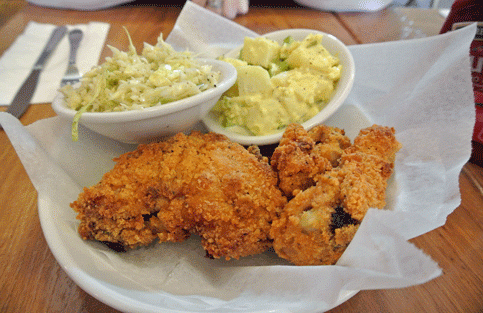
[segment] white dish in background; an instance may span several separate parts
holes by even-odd
[[[29,0],[26,2],[32,3],[36,5],[54,8],[64,9],[79,10],[86,10],[88,11],[105,9],[134,1],[135,0],[80,0],[82,1],[76,0]]]
[[[105,136],[124,143],[145,143],[181,132],[190,131],[214,105],[223,93],[235,83],[237,75],[236,70],[232,65],[225,62],[208,59],[199,59],[200,63],[211,65],[213,70],[221,72],[220,80],[216,87],[209,89],[191,97],[142,110],[135,110],[119,112],[87,112],[82,114],[79,123],[93,131]],[[59,94],[52,103],[53,110],[62,118],[72,122],[77,111],[69,108],[64,104],[63,95]]]
[[[293,0],[298,4],[312,8],[325,11],[357,11],[361,12],[368,11],[376,11],[381,10],[387,6],[392,3],[392,0]]]
[[[332,54],[338,56],[342,65],[342,71],[341,76],[334,94],[328,104],[316,116],[301,124],[305,129],[309,129],[324,122],[327,119],[341,106],[349,94],[352,88],[355,74],[355,67],[352,55],[348,48],[338,39],[332,35],[320,31],[307,29],[287,29],[265,34],[264,37],[274,40],[280,43],[288,36],[292,36],[295,40],[300,41],[310,34],[323,34],[322,45]],[[205,126],[211,131],[223,134],[231,140],[244,145],[266,145],[278,143],[282,136],[284,129],[277,133],[263,136],[252,136],[242,135],[231,131],[225,128],[218,123],[213,113],[209,112],[203,119]],[[241,47],[240,47],[225,54],[225,57],[234,58],[238,57]]]

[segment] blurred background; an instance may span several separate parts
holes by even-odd
[[[393,0],[390,6],[397,7],[420,8],[436,8],[448,11],[454,1],[455,0]],[[8,18],[21,9],[27,4],[27,0],[0,0],[0,26],[6,23]],[[294,6],[295,2],[284,0],[280,1],[274,0],[252,0],[249,5],[260,5],[264,4],[273,5],[285,5],[289,3]],[[170,3],[182,5],[185,1],[181,0],[169,1],[161,0],[161,3],[166,4]],[[131,3],[135,4],[139,2],[146,2],[137,0]],[[150,1],[151,5],[154,1]]]
[[[393,0],[394,5],[410,7],[425,8],[432,8],[433,6],[439,8],[445,8],[449,9],[454,1],[455,0]]]

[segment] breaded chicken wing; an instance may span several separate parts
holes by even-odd
[[[271,235],[274,239],[274,249],[278,255],[296,265],[313,265],[334,264],[342,254],[358,228],[357,222],[351,219],[349,215],[345,214],[339,206],[341,196],[338,178],[325,175],[319,179],[319,183],[297,194],[286,206],[280,218],[274,221],[272,226]]]
[[[287,200],[276,186],[278,179],[265,158],[261,157],[254,148],[248,150],[220,135],[194,132],[188,136],[179,134],[163,142],[140,145],[137,150],[120,156],[112,170],[104,175],[99,183],[83,191],[71,206],[77,213],[80,221],[79,232],[84,239],[98,240],[123,249],[128,249],[150,244],[157,239],[163,241],[181,242],[194,233],[201,235],[203,248],[210,257],[231,259],[261,253],[271,246],[269,235],[272,220],[279,215]]]
[[[315,176],[337,166],[342,151],[350,145],[350,140],[345,135],[343,130],[333,127],[321,125],[307,131],[299,124],[292,124],[287,127],[278,147],[275,149],[270,161],[273,168],[278,173],[279,181],[279,187],[287,197],[292,197],[302,190],[304,190],[311,186],[315,185]]]
[[[369,208],[383,208],[385,204],[385,195],[388,179],[392,172],[396,152],[402,147],[395,137],[395,129],[374,125],[362,130],[351,146],[345,148],[339,159],[338,166],[313,175],[314,185],[296,194],[294,198],[289,201],[280,217],[273,222],[271,232],[274,248],[278,255],[297,265],[314,265],[335,264],[351,241],[357,230],[358,226]]]

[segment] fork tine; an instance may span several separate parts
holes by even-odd
[[[75,29],[71,31],[70,30],[69,35],[70,49],[69,64],[65,74],[61,82],[61,87],[62,87],[68,84],[74,84],[80,81],[81,76],[77,68],[76,63],[76,56],[79,45],[83,35],[82,31],[78,29]]]
[[[68,85],[73,85],[79,82],[80,82],[80,75],[77,77],[68,78],[64,77],[61,82],[61,87],[65,87],[63,86],[70,84]]]

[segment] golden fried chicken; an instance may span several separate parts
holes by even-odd
[[[300,124],[291,124],[286,129],[278,147],[275,150],[271,158],[271,165],[278,174],[279,180],[279,187],[288,198],[294,196],[299,192],[306,189],[311,186],[315,185],[315,176],[337,166],[342,151],[350,145],[350,140],[341,129],[321,125],[307,131]]]
[[[269,235],[272,220],[279,214],[286,203],[286,199],[277,187],[277,177],[265,158],[261,157],[256,148],[246,149],[223,136],[211,133],[205,134],[194,132],[190,136],[179,134],[163,142],[140,145],[137,150],[120,156],[112,170],[104,175],[99,183],[83,191],[71,206],[77,213],[80,221],[79,232],[84,239],[94,239],[125,249],[149,244],[157,239],[162,242],[168,241],[181,242],[194,233],[201,235],[203,247],[210,257],[231,259],[261,253],[271,246]]]
[[[387,186],[387,182],[393,171],[396,152],[401,148],[401,144],[395,139],[395,130],[392,128],[374,125],[371,127],[361,130],[358,136],[356,137],[352,146],[346,149],[341,157],[339,169],[336,174],[340,177],[343,201],[342,204],[346,212],[350,214],[353,218],[361,221],[369,208],[383,208],[385,205],[385,193]]]
[[[346,147],[340,156],[337,166],[329,170],[325,169],[319,173],[311,175],[315,184],[296,194],[294,198],[289,201],[281,215],[272,224],[271,235],[274,240],[274,249],[278,255],[297,265],[319,265],[336,263],[354,236],[360,223],[369,208],[383,208],[385,204],[385,193],[388,179],[392,172],[396,152],[402,147],[395,137],[395,129],[374,125],[362,130],[354,141],[353,145]]]
[[[349,215],[345,215],[339,206],[340,198],[340,184],[337,178],[324,175],[318,184],[298,193],[286,206],[280,218],[274,221],[272,226],[271,235],[274,239],[274,249],[278,255],[296,265],[311,265],[334,264],[342,254],[355,233],[358,227]]]

